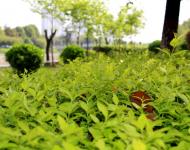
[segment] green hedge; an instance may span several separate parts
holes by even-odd
[[[0,73],[0,149],[5,150],[188,150],[190,146],[190,91],[189,81],[190,79],[190,61],[183,56],[189,51],[175,53],[168,56],[167,54],[148,56],[147,51],[140,54],[133,52],[122,60],[109,58],[103,55],[89,62],[78,60],[74,61],[59,68],[42,68],[33,74],[25,75],[21,78],[7,71]],[[147,119],[147,113],[142,109],[147,105],[136,105],[130,101],[131,94],[137,91],[144,91],[151,99],[150,105],[154,107],[155,121]]]
[[[85,49],[82,48],[76,45],[71,45],[67,47],[63,49],[63,50],[60,56],[64,63],[68,63],[68,62],[73,60],[77,58],[78,57],[84,57],[85,55]]]
[[[43,50],[33,45],[29,44],[20,44],[18,45],[14,45],[10,50],[6,52],[6,60],[10,63],[11,67],[13,67],[20,75],[20,73],[24,73],[25,71],[29,72],[37,70],[41,65],[43,60]]]

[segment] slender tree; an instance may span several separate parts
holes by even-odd
[[[162,35],[162,39],[161,46],[162,48],[166,48],[170,49],[171,52],[172,50],[172,46],[171,48],[170,42],[174,37],[174,33],[177,33],[179,17],[180,8],[180,4],[181,0],[167,0],[166,4],[165,17],[163,29]]]
[[[52,42],[57,30],[54,31],[54,33],[53,31],[49,37],[48,38],[48,33],[46,29],[44,32],[45,33],[46,45],[46,59],[47,63],[50,59],[49,57],[50,47],[52,43]]]

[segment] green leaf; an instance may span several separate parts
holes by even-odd
[[[67,142],[63,142],[64,148],[64,150],[78,150],[80,149],[76,146],[72,144]]]
[[[131,137],[141,137],[141,134],[138,133],[136,128],[133,126],[129,124],[125,124],[123,129],[121,129],[125,132],[126,132],[127,135]]]
[[[118,105],[119,101],[119,100],[116,94],[113,94],[113,98],[112,99],[115,105]]]
[[[190,150],[189,143],[185,142],[187,141],[182,141],[177,145],[179,146],[171,148],[171,150]]]
[[[26,132],[26,133],[30,131],[30,130],[27,123],[26,122],[18,121],[17,122],[20,128]]]
[[[186,104],[190,102],[189,98],[184,94],[178,93],[177,92],[177,96],[183,100]]]
[[[63,150],[63,148],[59,147],[61,146],[55,145],[52,150]]]
[[[98,149],[101,150],[106,150],[106,146],[104,140],[105,139],[99,139],[95,144]]]
[[[161,139],[157,139],[154,143],[160,147],[164,149],[166,149],[166,146],[163,140]]]
[[[66,130],[69,125],[66,123],[65,119],[61,118],[63,117],[58,116],[57,119],[60,127],[63,132]]]
[[[174,48],[176,48],[179,44],[183,42],[184,36],[183,34],[178,37],[177,36],[175,33],[175,37],[171,40],[170,45]]]
[[[1,126],[0,127],[0,133],[2,134],[6,134],[10,136],[17,136],[17,137],[21,135],[19,131],[9,128],[8,128]]]
[[[39,91],[36,96],[37,101],[39,101],[43,100],[43,99],[45,95],[44,96],[44,91]]]
[[[99,139],[103,137],[103,136],[99,129],[97,129],[92,127],[88,129],[90,130],[89,131],[92,135],[94,139]]]
[[[95,115],[91,114],[90,115],[91,119],[96,123],[97,123],[101,122],[99,120]]]
[[[143,130],[145,127],[147,123],[147,119],[145,115],[143,114],[141,114],[139,118],[138,117],[138,121],[134,124],[141,130],[142,133],[143,131]]]
[[[147,150],[147,148],[145,144],[142,140],[138,139],[134,139],[132,143],[133,149],[134,150]]]
[[[86,103],[82,101],[81,100],[80,105],[83,110],[85,110],[85,111],[88,115],[89,111],[89,108],[87,104],[88,103]]]
[[[104,115],[106,121],[108,118],[108,111],[106,106],[102,103],[98,101],[97,102],[97,106],[100,112],[102,112],[103,116]]]
[[[27,92],[28,90],[28,92],[31,96],[36,97],[37,90],[36,92],[34,89],[30,88],[28,88]]]

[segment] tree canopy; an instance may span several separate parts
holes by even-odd
[[[44,40],[40,34],[37,27],[34,25],[27,25],[23,27],[19,26],[18,26],[14,28],[6,27],[3,28],[5,29],[0,28],[0,45],[1,47],[6,46],[10,46],[16,43],[31,43],[39,47],[43,48],[44,46]]]
[[[41,13],[41,14],[45,12],[48,15],[53,15],[53,17],[60,21],[64,24],[70,22],[70,27],[72,26],[73,30],[76,34],[77,40],[79,45],[80,38],[80,34],[81,30],[85,31],[86,35],[92,38],[105,39],[104,43],[108,37],[112,37],[115,41],[117,39],[121,39],[126,36],[137,33],[138,29],[144,27],[142,22],[143,16],[142,17],[143,11],[136,9],[134,5],[129,5],[127,4],[121,8],[117,18],[114,18],[113,15],[109,11],[106,5],[106,2],[102,0],[69,0],[71,1],[65,0],[26,0],[31,4],[32,8],[35,12]]]

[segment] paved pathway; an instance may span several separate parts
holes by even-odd
[[[9,67],[10,66],[8,62],[7,62],[4,54],[0,53],[0,67]],[[59,57],[59,53],[55,53],[54,55],[54,59],[56,63],[57,62]],[[51,58],[51,53],[50,55],[50,60]]]
[[[9,67],[9,63],[6,61],[5,56],[5,55],[0,53],[0,67]]]

